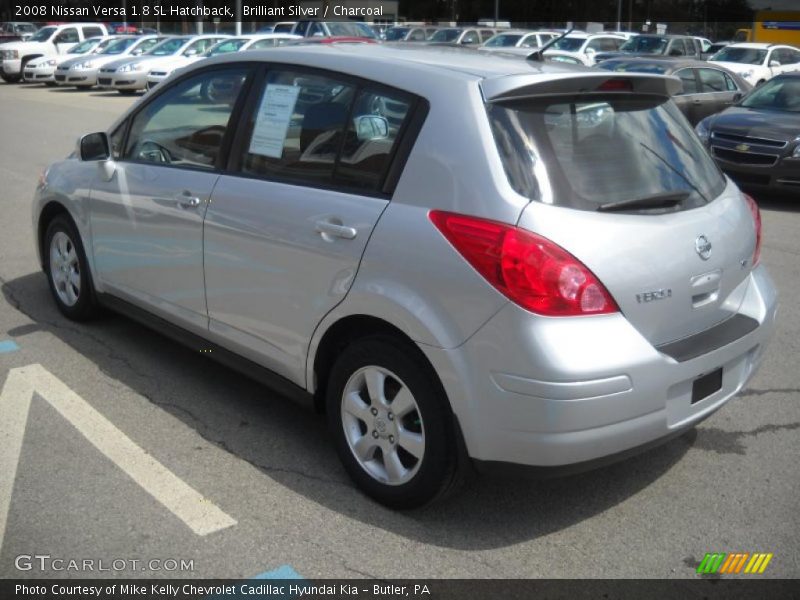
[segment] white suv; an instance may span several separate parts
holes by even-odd
[[[35,58],[55,56],[67,53],[70,48],[88,38],[109,35],[105,25],[98,23],[76,23],[43,27],[26,41],[11,42],[0,45],[0,77],[10,84],[18,81],[22,78],[26,64]]]
[[[710,58],[708,62],[718,64],[736,73],[753,85],[760,85],[778,74],[800,70],[800,50],[791,46],[762,43],[739,43],[726,46]]]

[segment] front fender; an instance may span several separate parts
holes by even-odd
[[[74,222],[80,234],[94,282],[98,283],[93,257],[89,205],[91,190],[98,176],[103,171],[103,162],[82,162],[76,159],[67,159],[49,166],[35,192],[32,210],[32,220],[34,235],[39,262],[43,267],[42,242],[39,228],[43,213],[52,209],[55,203],[66,210]]]

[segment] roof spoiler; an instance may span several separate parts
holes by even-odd
[[[574,28],[570,28],[561,35],[548,41],[544,45],[537,49],[526,57],[526,60],[542,62],[544,58],[544,52],[558,42],[574,31]]]
[[[538,74],[514,74],[483,80],[480,85],[485,101],[490,102],[544,96],[597,93],[629,93],[671,96],[683,89],[680,80],[676,77],[651,74],[610,72],[597,70],[599,72],[569,72],[548,74],[545,78]],[[624,90],[615,91],[614,83],[621,81],[630,82],[630,86],[625,86]]]

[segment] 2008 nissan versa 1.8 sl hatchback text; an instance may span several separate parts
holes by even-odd
[[[451,489],[468,457],[482,469],[515,465],[575,471],[630,454],[687,430],[722,406],[754,375],[775,322],[776,292],[760,259],[761,225],[758,207],[721,173],[670,98],[679,81],[647,74],[618,74],[467,53],[452,48],[394,48],[336,44],[324,47],[293,47],[213,58],[181,71],[135,104],[108,132],[83,136],[75,156],[49,167],[36,192],[33,220],[42,262],[58,307],[67,317],[81,321],[105,304],[188,340],[198,340],[215,355],[325,409],[339,455],[350,476],[368,495],[395,508],[421,505]]]

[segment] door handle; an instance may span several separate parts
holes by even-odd
[[[315,227],[316,231],[321,234],[323,238],[327,237],[340,238],[351,240],[355,238],[357,234],[357,230],[352,227],[346,226],[333,220],[321,220],[316,222]]]
[[[186,209],[198,207],[201,203],[201,198],[194,196],[187,190],[178,194],[174,198],[177,203],[179,207]]]

